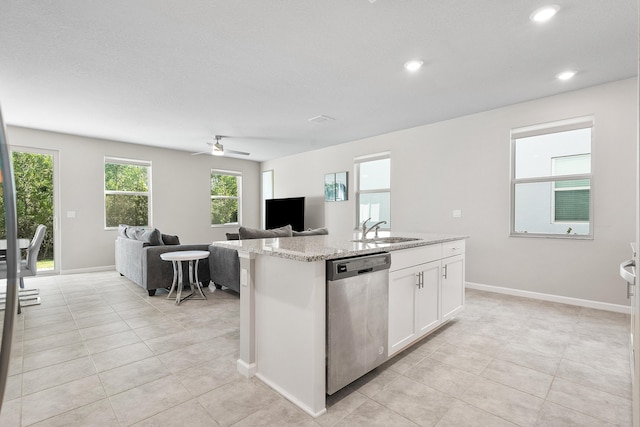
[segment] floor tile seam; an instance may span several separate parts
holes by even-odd
[[[394,409],[388,406],[384,401],[375,399],[375,397],[390,386],[394,382],[400,379],[401,377],[412,382],[416,384],[427,388],[435,394],[439,394],[443,395],[448,398],[455,400],[460,400],[458,397],[454,396],[449,393],[445,392],[426,384],[419,382],[412,378],[409,378],[403,375],[399,375],[387,384],[380,390],[374,394],[370,397],[367,396],[368,399],[384,407],[388,410],[416,425],[420,425],[413,421],[406,416],[400,413]],[[444,416],[446,412],[441,416],[440,416],[434,425],[436,425]]]
[[[555,377],[589,388],[590,388],[606,393],[610,394],[614,396],[618,396],[627,400],[632,400],[632,398],[630,397],[623,396],[619,394],[613,393],[608,390],[604,390],[601,385],[587,384],[575,381],[571,378],[566,377],[561,375],[556,372]],[[563,358],[562,360],[568,360],[572,362],[581,364],[597,370],[610,372],[612,371],[604,367],[598,367],[586,364],[582,362],[571,360],[573,359],[567,359]],[[631,382],[629,385],[631,390],[632,385]],[[560,363],[558,367],[559,370]]]
[[[605,419],[597,415],[592,414],[584,412],[578,409],[567,406],[559,402],[554,401],[549,399],[545,399],[545,402],[548,402],[554,405],[556,405],[571,411],[577,412],[578,413],[605,423],[613,425],[618,425],[613,422]]]
[[[402,418],[413,425],[418,426],[419,426],[419,424],[411,420],[404,415],[391,408],[385,404],[373,398],[373,397],[381,392],[384,389],[380,390],[372,396],[370,397],[366,396],[368,400],[375,404],[382,406],[382,407],[396,415]]]
[[[118,415],[118,414],[113,405],[112,399],[126,392],[128,392],[136,388],[149,383],[166,377],[157,378],[144,384],[140,384],[136,386],[112,395],[109,395],[102,378],[99,374],[103,372],[99,372],[95,375],[97,375],[106,398],[108,402],[116,420],[120,426],[125,426],[132,425],[143,420],[136,421],[132,424],[124,424]],[[174,405],[169,407],[164,406],[157,412],[149,416],[151,417],[160,413],[165,410],[172,408],[178,405]],[[123,365],[112,369],[114,369],[127,365]],[[170,376],[170,374],[166,376]]]
[[[347,412],[332,424],[328,426],[326,426],[318,422],[318,424],[324,427],[332,427],[345,419],[363,405],[366,401],[371,401],[376,402],[367,396],[361,393],[357,389],[353,389],[349,392],[349,396],[355,393],[363,397],[362,401],[357,405]],[[327,408],[327,412],[319,417],[319,418],[328,414],[330,408]],[[345,396],[343,399],[347,397]]]
[[[22,408],[25,402],[21,402],[21,422],[20,427],[26,427],[40,423],[57,417],[71,412],[90,405],[94,404],[99,401],[107,398],[106,393],[103,386],[104,397],[103,397],[73,408],[71,408],[61,413],[56,414],[43,419],[41,419],[29,424],[22,424]],[[88,377],[78,378],[77,380],[83,379]],[[45,390],[52,389],[49,388]],[[96,375],[98,374],[93,374]],[[99,376],[98,379],[99,381]],[[64,383],[67,384],[69,383]]]
[[[99,372],[97,374],[105,391],[107,397],[117,396],[118,395],[134,389],[148,384],[161,379],[169,377],[174,375],[169,369],[163,361],[155,356],[151,356],[151,357],[144,359],[139,360],[128,363],[124,365],[117,366],[105,371]],[[151,358],[156,357],[165,369],[166,370],[165,375],[137,384],[126,389],[113,394],[109,395],[102,378],[101,375],[111,371],[125,367],[145,360]],[[189,392],[193,397],[193,394],[185,387]],[[179,381],[179,377],[175,379]],[[180,382],[183,386],[182,382]]]
[[[94,372],[71,380],[66,380],[60,383],[46,387],[42,389],[34,391],[30,393],[24,393],[24,375],[23,373],[22,382],[21,397],[25,397],[60,386],[71,383],[75,381],[90,377],[90,376],[98,374],[94,367]],[[68,361],[57,363],[53,365],[49,365],[45,367],[38,369],[49,369],[58,365],[74,360],[79,360],[77,359],[73,359]],[[92,364],[93,366],[93,362],[91,359]],[[27,372],[32,372],[31,370]]]
[[[52,364],[42,366],[32,369],[30,369],[26,371],[24,369],[24,363],[25,357],[24,355],[22,356],[23,362],[22,373],[29,372],[40,369],[44,368],[48,368]],[[68,362],[74,360],[87,356],[90,356],[90,353],[87,352],[86,354],[80,355],[76,357],[59,362],[60,363]],[[57,347],[54,349],[59,349],[65,347],[70,347],[78,344],[80,343],[73,343],[61,347]],[[30,356],[52,350],[50,349],[46,350],[45,350],[35,353],[30,354],[27,356]],[[84,350],[87,350],[83,343],[82,342]],[[55,363],[53,365],[57,364],[59,363]]]
[[[484,413],[500,419],[512,424],[516,426],[520,426],[520,424],[514,420],[511,420],[499,414],[496,414],[487,410],[488,409],[481,408],[475,405],[474,404],[464,400],[460,397],[455,397],[455,399],[464,404],[470,406],[475,409]],[[441,419],[437,422],[439,423],[442,419]],[[433,427],[437,427],[437,423],[436,425]],[[446,412],[445,415],[446,417]]]
[[[464,393],[457,399],[464,403],[478,410],[480,410],[493,416],[497,417],[517,426],[523,426],[520,422],[514,419],[508,418],[503,415],[498,414],[477,406],[473,404],[470,400],[464,398]],[[536,416],[536,423],[538,419],[541,411],[545,401],[539,398],[542,402],[540,407],[537,411]],[[535,426],[537,424],[533,423],[531,426]]]
[[[632,396],[627,397],[618,395],[602,389],[595,387],[591,385],[587,385],[561,376],[556,375],[554,378],[554,383],[556,378],[570,383],[575,385],[596,391],[602,393],[625,400],[632,403]]]
[[[82,338],[82,342],[90,341],[94,339],[104,338],[124,332],[126,332],[130,330],[132,331],[134,330],[130,328],[128,324],[127,325],[128,329],[115,331],[116,332],[110,332],[103,335],[93,336],[89,337],[85,337],[81,332],[80,334]],[[87,328],[82,328],[85,329],[89,329]],[[100,326],[102,325],[98,325],[96,326]]]
[[[544,401],[546,399],[532,394],[526,391],[521,390],[509,385],[490,379],[491,378],[482,377],[478,375],[478,376],[487,381],[489,381],[496,385],[506,387],[516,392],[522,393],[527,395],[528,396],[540,401]],[[550,388],[551,390],[551,385],[550,385],[546,395],[548,395]]]
[[[77,344],[83,343],[83,340],[81,336],[79,341],[63,343],[63,344],[56,345],[36,351],[30,351],[25,353],[23,347],[23,357],[26,356],[31,356],[40,353],[48,351],[50,351]]]

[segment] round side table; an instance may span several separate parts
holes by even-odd
[[[206,299],[199,281],[198,274],[198,260],[208,258],[210,253],[207,251],[197,251],[180,251],[164,253],[160,255],[161,259],[172,262],[174,271],[173,280],[167,299],[170,299],[174,291],[176,291],[176,299],[175,304],[178,305],[186,299]],[[183,278],[182,261],[188,262],[189,280],[189,285],[191,289],[191,293],[183,298],[181,296],[183,285]],[[195,282],[194,279],[194,269],[195,271]]]

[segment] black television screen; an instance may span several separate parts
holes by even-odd
[[[266,229],[271,229],[281,227],[290,224],[295,231],[304,231],[305,197],[293,198],[269,199],[265,200],[265,223]]]

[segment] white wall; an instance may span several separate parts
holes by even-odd
[[[231,228],[215,228],[210,226],[210,170],[214,168],[241,171],[243,175],[243,224],[252,227],[259,227],[260,170],[258,162],[211,156],[192,156],[187,152],[171,150],[17,127],[7,126],[7,139],[10,145],[43,148],[59,151],[60,205],[59,232],[61,237],[60,272],[89,270],[114,265],[114,243],[117,231],[104,229],[104,157],[109,156],[152,161],[152,225],[164,233],[178,235],[182,243],[203,243],[225,239],[225,232],[237,231],[237,227]],[[76,218],[67,218],[66,211],[76,211]]]
[[[357,156],[390,150],[392,162],[392,221],[394,231],[440,232],[470,235],[467,245],[467,281],[482,284],[609,303],[627,305],[626,289],[617,272],[619,262],[630,257],[629,243],[635,239],[636,134],[638,111],[636,79],[629,79],[450,120],[382,135],[263,163],[262,170],[274,169],[275,197],[305,196],[312,201],[313,207],[307,207],[306,227],[328,226],[331,235],[350,233],[355,225],[353,161]],[[510,129],[588,115],[595,115],[593,160],[594,240],[572,240],[509,237],[510,199]],[[325,203],[322,198],[324,174],[349,170],[349,201]],[[452,209],[462,210],[462,218],[452,218]]]

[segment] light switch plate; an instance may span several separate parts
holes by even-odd
[[[457,210],[453,210],[453,214],[452,214],[454,218],[460,218],[462,216],[461,211],[462,210],[455,209]]]

